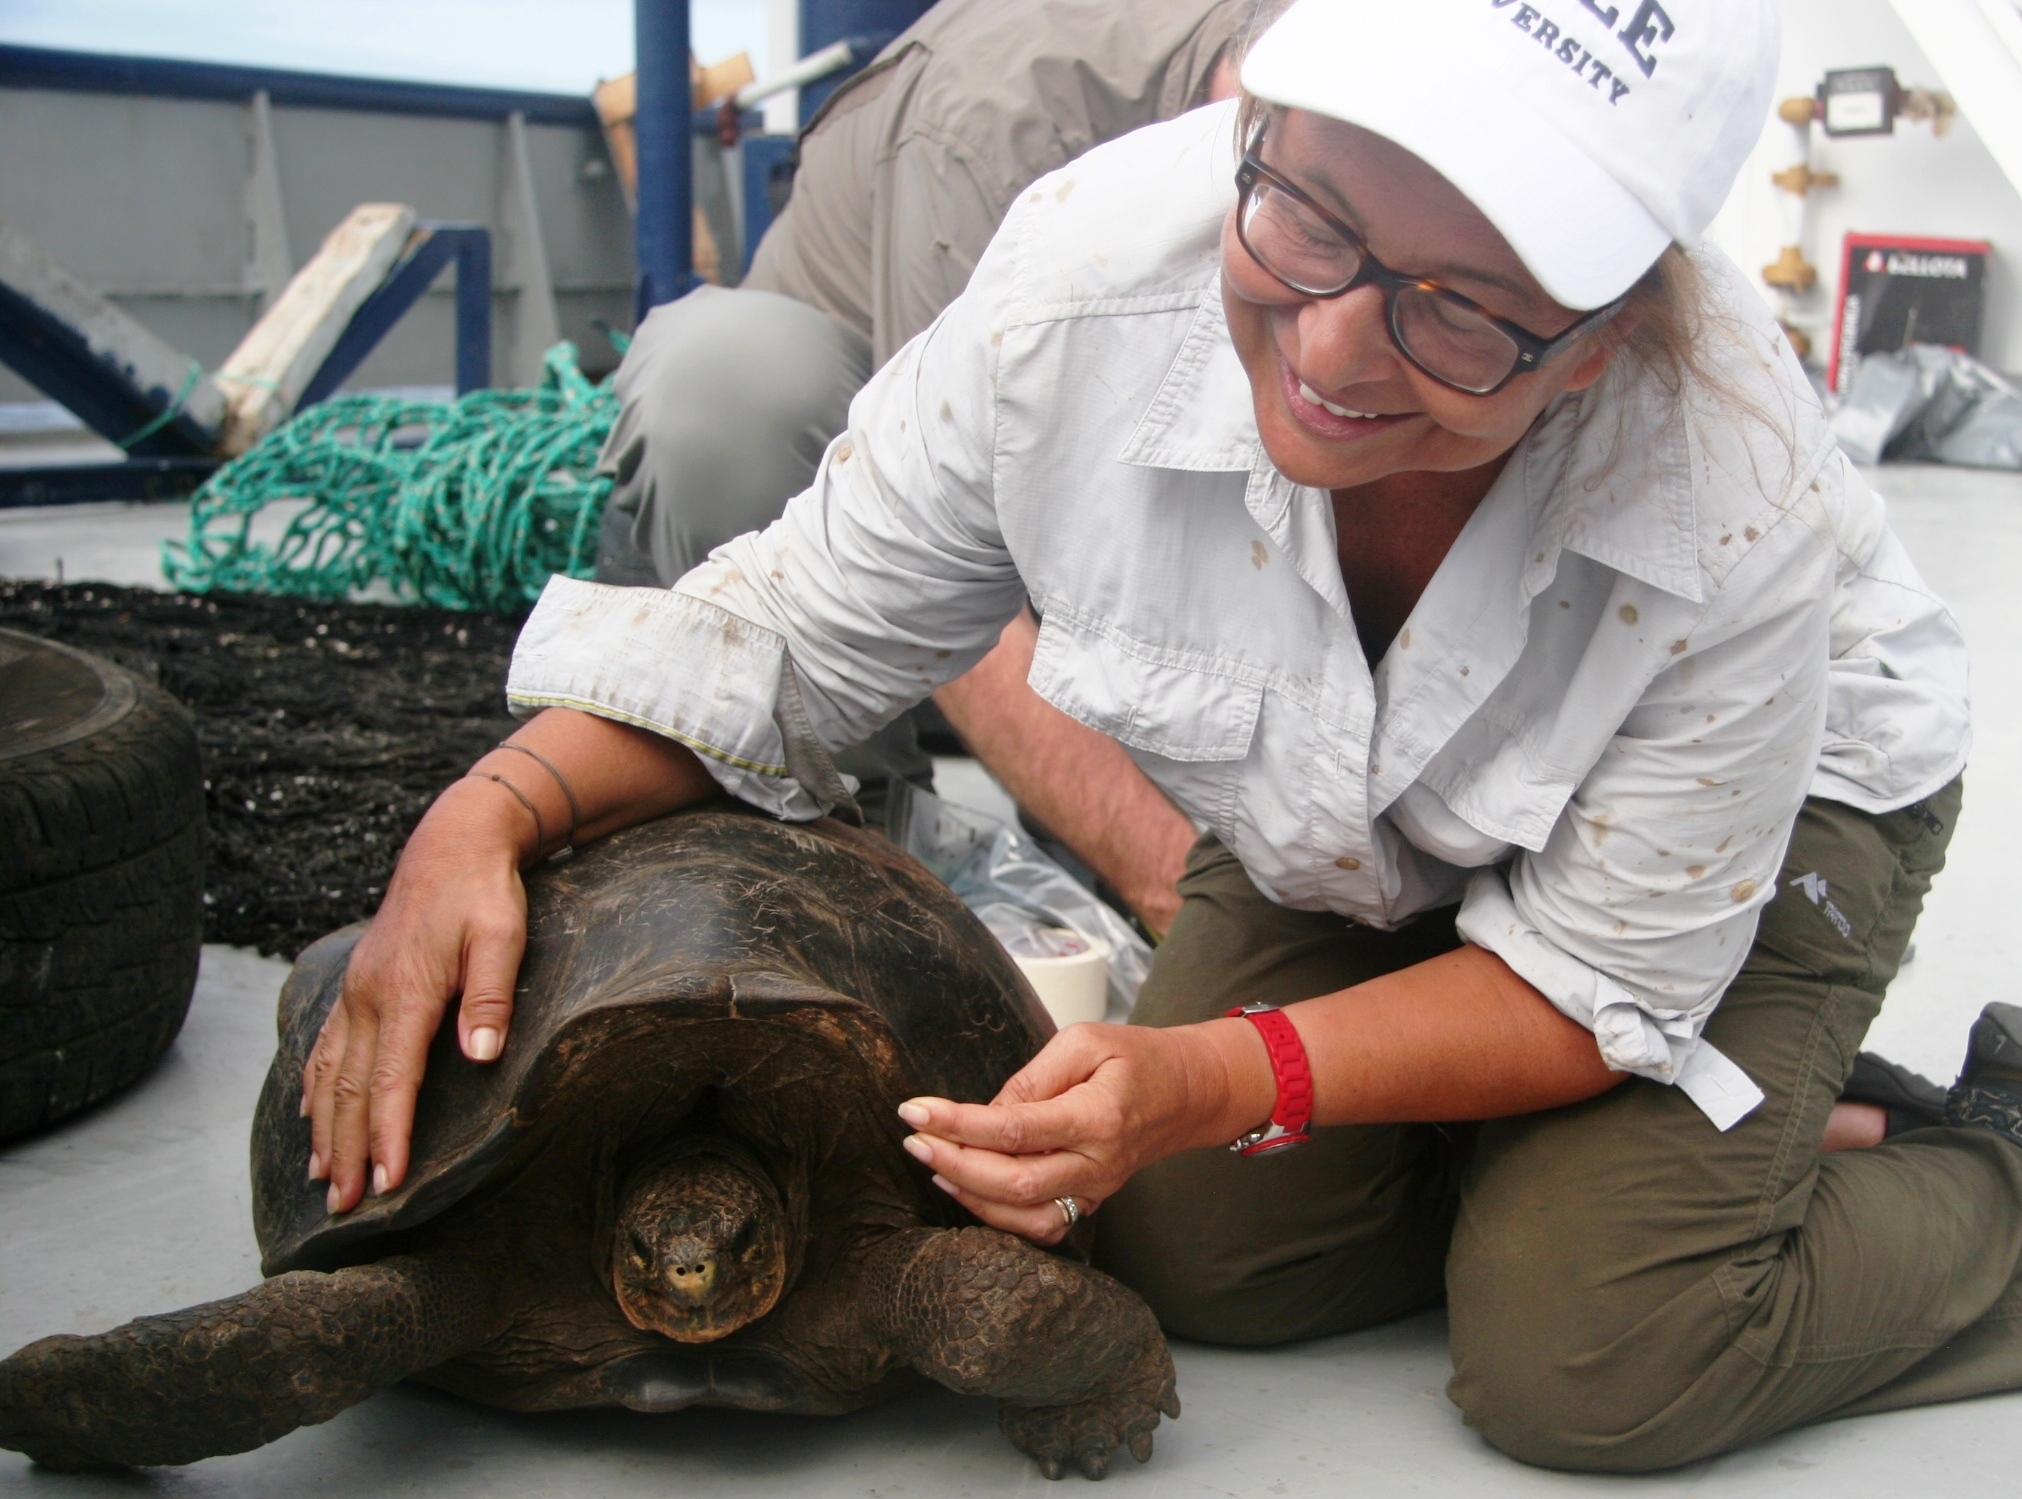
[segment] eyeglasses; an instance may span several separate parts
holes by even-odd
[[[1538,369],[1580,335],[1621,308],[1621,300],[1590,313],[1554,338],[1544,338],[1490,313],[1468,298],[1429,279],[1395,272],[1376,259],[1361,236],[1260,160],[1261,133],[1241,160],[1237,173],[1239,241],[1259,266],[1291,290],[1313,298],[1332,299],[1373,283],[1384,291],[1387,327],[1397,348],[1411,363],[1440,384],[1476,396],[1492,395],[1518,375]]]

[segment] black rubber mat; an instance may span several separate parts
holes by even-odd
[[[0,623],[99,653],[158,683],[194,711],[204,760],[209,831],[205,938],[291,958],[316,937],[374,912],[403,841],[436,793],[514,727],[504,706],[504,682],[520,620],[439,610],[364,604],[318,604],[263,596],[175,594],[89,583],[62,585],[0,581]]]

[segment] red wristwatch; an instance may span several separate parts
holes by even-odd
[[[1312,1075],[1305,1049],[1293,1024],[1275,1004],[1255,1003],[1227,1010],[1228,1018],[1245,1018],[1255,1026],[1263,1040],[1272,1065],[1277,1091],[1276,1103],[1268,1123],[1235,1139],[1229,1147],[1232,1152],[1247,1156],[1271,1153],[1308,1142],[1314,1093]]]

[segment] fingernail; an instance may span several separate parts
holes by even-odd
[[[372,1174],[372,1185],[371,1192],[374,1197],[383,1196],[388,1189],[388,1175],[387,1168],[382,1164],[374,1166]]]
[[[952,1196],[956,1194],[956,1189],[952,1183],[937,1173],[933,1175],[931,1179],[934,1186]]]
[[[310,1099],[306,1091],[302,1094],[299,1104],[298,1113],[300,1117],[310,1117],[312,1110]]]
[[[919,1135],[908,1135],[902,1143],[907,1152],[917,1159],[926,1162],[931,1162],[933,1153],[931,1147]]]
[[[340,1195],[337,1187],[333,1182],[326,1196],[326,1211],[333,1215],[339,1211]]]
[[[470,1033],[468,1052],[471,1059],[481,1062],[490,1062],[496,1059],[500,1052],[500,1036],[496,1029],[489,1027],[478,1027]]]
[[[307,1180],[312,1182],[322,1179],[324,1173],[320,1155],[313,1151],[309,1154],[307,1170]]]
[[[930,1120],[930,1112],[924,1104],[918,1100],[910,1100],[898,1106],[897,1113],[902,1120],[915,1129],[925,1128]]]

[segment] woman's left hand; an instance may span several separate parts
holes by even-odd
[[[936,1183],[987,1224],[1047,1246],[1062,1240],[1069,1225],[1057,1199],[1072,1197],[1083,1215],[1092,1212],[1142,1166],[1181,1150],[1231,1137],[1248,1124],[1224,1128],[1224,1117],[1254,1106],[1252,1086],[1231,1086],[1231,1073],[1249,1071],[1239,1050],[1231,1068],[1228,1047],[1254,1047],[1267,1091],[1271,1074],[1260,1043],[1237,1034],[1253,1032],[1245,1022],[1218,1021],[1170,1029],[1094,1024],[1076,1024],[1062,1031],[985,1106],[918,1097],[899,1106],[900,1117],[917,1132],[905,1141],[907,1150],[934,1171]],[[1268,1091],[1260,1112],[1270,1112]]]

